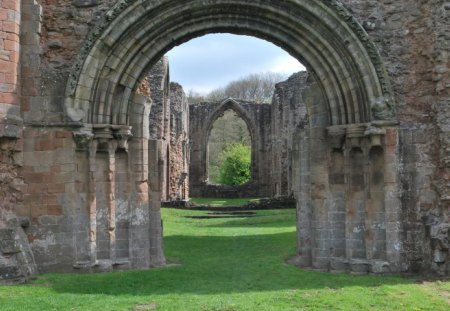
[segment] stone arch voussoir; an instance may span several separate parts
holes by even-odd
[[[339,125],[370,122],[374,120],[395,119],[394,103],[390,83],[378,52],[359,22],[337,0],[315,1],[291,1],[275,2],[266,0],[254,2],[240,0],[212,1],[174,1],[170,0],[152,1],[120,0],[101,20],[89,36],[74,66],[67,85],[65,106],[68,119],[96,124],[128,125],[131,99],[135,89],[146,70],[169,49],[179,44],[207,33],[226,32],[251,35],[270,41],[283,48],[304,63],[316,76],[326,92],[326,105],[330,125]]]
[[[309,107],[309,128],[300,130],[295,160],[308,175],[297,189],[302,201],[297,205],[298,215],[307,215],[306,222],[298,232],[298,246],[299,264],[321,269],[330,269],[358,272],[399,271],[399,218],[398,177],[389,171],[397,162],[397,135],[395,106],[391,85],[379,53],[362,26],[338,0],[284,1],[262,0],[255,1],[239,0],[120,0],[99,22],[88,38],[70,75],[66,91],[65,109],[68,119],[85,124],[85,129],[81,129],[83,135],[100,141],[115,138],[125,142],[130,136],[132,122],[134,128],[143,126],[132,121],[140,119],[134,115],[139,105],[135,97],[136,89],[151,67],[165,52],[182,43],[205,34],[226,32],[254,36],[271,42],[285,50],[304,64],[313,77],[320,94],[309,101],[314,108]],[[144,154],[150,150],[144,136],[139,144],[133,143],[137,152],[136,163],[142,164],[142,178],[147,172]],[[381,251],[375,255],[371,250],[374,242],[363,230],[369,231],[377,226],[383,229],[376,233]],[[388,178],[372,187],[369,173],[380,167]],[[380,216],[378,220],[365,217],[366,206],[368,211],[375,210]],[[161,245],[161,232],[155,229],[151,238],[156,239],[155,245]],[[229,105],[240,111],[232,100],[222,104],[222,108]],[[373,148],[379,148],[373,159],[367,158]],[[155,224],[161,223],[155,211]],[[336,164],[329,162],[333,157]],[[202,157],[198,151],[196,157]]]

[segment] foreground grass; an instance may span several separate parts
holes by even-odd
[[[214,207],[235,206],[239,206],[244,205],[250,202],[255,202],[260,200],[257,198],[228,199],[204,198],[190,198],[190,202],[197,205],[209,205]]]
[[[165,250],[169,259],[180,264],[172,267],[150,270],[88,275],[57,274],[40,276],[33,284],[13,287],[0,287],[0,310],[212,310],[221,311],[244,310],[449,310],[448,295],[450,291],[450,282],[437,282],[419,283],[400,277],[374,276],[356,276],[305,271],[285,264],[284,259],[295,252],[295,210],[259,211],[256,218],[220,219],[189,219],[184,216],[201,215],[208,212],[172,210],[163,210],[165,234]]]

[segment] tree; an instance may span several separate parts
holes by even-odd
[[[200,93],[195,91],[192,89],[191,88],[188,92],[187,97],[186,95],[188,103],[193,104],[199,103],[205,101],[205,96],[204,96]]]
[[[251,174],[250,170],[251,166],[251,148],[247,145],[243,143],[236,143],[228,146],[224,152],[224,161],[220,169],[220,173],[219,180],[221,184],[233,186],[241,185],[246,183],[250,180]]]
[[[237,99],[261,103],[269,103],[271,102],[276,83],[278,83],[286,79],[286,75],[278,73],[267,72],[265,73],[251,74],[247,76],[231,82],[224,87],[216,89],[204,96],[192,90],[188,93],[188,101],[192,104],[204,101],[211,101],[216,102],[231,97]]]
[[[285,79],[287,77],[283,74],[267,72],[267,73],[252,74],[240,79],[231,82],[223,88],[214,90],[207,95],[207,100],[216,101],[231,97],[233,98],[261,103],[270,103],[274,92],[275,84]]]
[[[243,143],[247,145],[251,145],[251,137],[247,125],[244,120],[236,115],[235,111],[229,109],[224,112],[222,116],[217,119],[214,123],[208,139],[208,178],[210,183],[215,184],[219,184],[220,169],[222,166],[224,159],[224,152],[230,144]]]

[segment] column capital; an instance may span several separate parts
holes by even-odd
[[[90,142],[93,140],[94,136],[93,131],[92,133],[92,128],[88,127],[84,127],[82,128],[77,130],[73,132],[73,138],[75,142],[76,146],[76,150],[83,151],[88,150],[89,148]]]

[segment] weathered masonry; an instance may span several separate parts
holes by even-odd
[[[0,258],[16,259],[18,275],[32,273],[35,261],[38,271],[73,271],[74,267],[87,269],[142,268],[164,263],[160,215],[155,203],[159,198],[150,187],[155,173],[149,162],[156,151],[150,140],[148,120],[151,106],[146,96],[139,94],[138,89],[151,68],[170,48],[204,34],[222,32],[250,35],[273,42],[300,60],[307,68],[315,87],[310,99],[306,101],[307,117],[304,127],[295,132],[291,154],[294,193],[298,202],[298,263],[312,268],[363,272],[368,271],[433,271],[444,274],[449,272],[450,146],[450,2],[443,0],[416,1],[346,0],[277,1],[211,0],[83,0],[42,1],[38,0],[3,0],[0,5],[0,223],[11,247],[1,246]],[[10,277],[9,264],[1,260],[2,278]]]
[[[188,170],[189,156],[188,150],[189,146],[188,132],[189,124],[189,108],[185,94],[181,86],[170,82],[170,77],[168,59],[164,57],[153,66],[148,75],[141,84],[138,89],[138,93],[147,97],[151,105],[149,120],[149,150],[150,180],[151,184],[150,189],[155,192],[152,197],[152,202],[159,206],[162,201],[184,201],[188,200],[189,190],[188,184],[189,180],[187,174]]]
[[[307,116],[306,102],[321,94],[306,72],[300,72],[293,75],[287,80],[276,85],[271,105],[229,98],[220,102],[205,102],[198,104],[190,105],[190,138],[191,146],[190,169],[190,192],[193,197],[276,197],[280,196],[289,197],[293,196],[295,188],[293,169],[293,162],[297,160],[292,158],[296,149],[295,134],[305,128],[308,121]],[[215,121],[227,110],[231,110],[245,122],[250,133],[252,154],[251,165],[251,179],[247,184],[239,186],[212,185],[208,180],[208,143],[210,134]]]
[[[270,148],[271,152],[269,165],[270,169],[271,196],[292,196],[298,187],[294,179],[298,180],[298,176],[294,175],[294,168],[299,159],[295,157],[294,150],[296,150],[296,133],[303,130],[308,125],[308,118],[306,104],[307,101],[313,100],[314,96],[321,96],[320,92],[312,81],[312,77],[308,77],[307,72],[300,72],[293,75],[287,80],[276,85],[271,106],[271,137]]]
[[[270,171],[269,167],[270,161],[270,127],[271,105],[267,104],[259,104],[248,102],[244,102],[230,98],[218,103],[203,103],[190,105],[190,136],[191,146],[190,169],[190,194],[194,197],[198,196],[203,197],[234,197],[238,196],[245,197],[265,197],[270,195],[269,187],[270,181]],[[237,116],[243,119],[247,125],[250,134],[252,155],[251,162],[251,179],[247,184],[235,187],[219,185],[213,185],[208,182],[208,145],[209,137],[215,121],[227,110],[231,110],[235,112]]]

